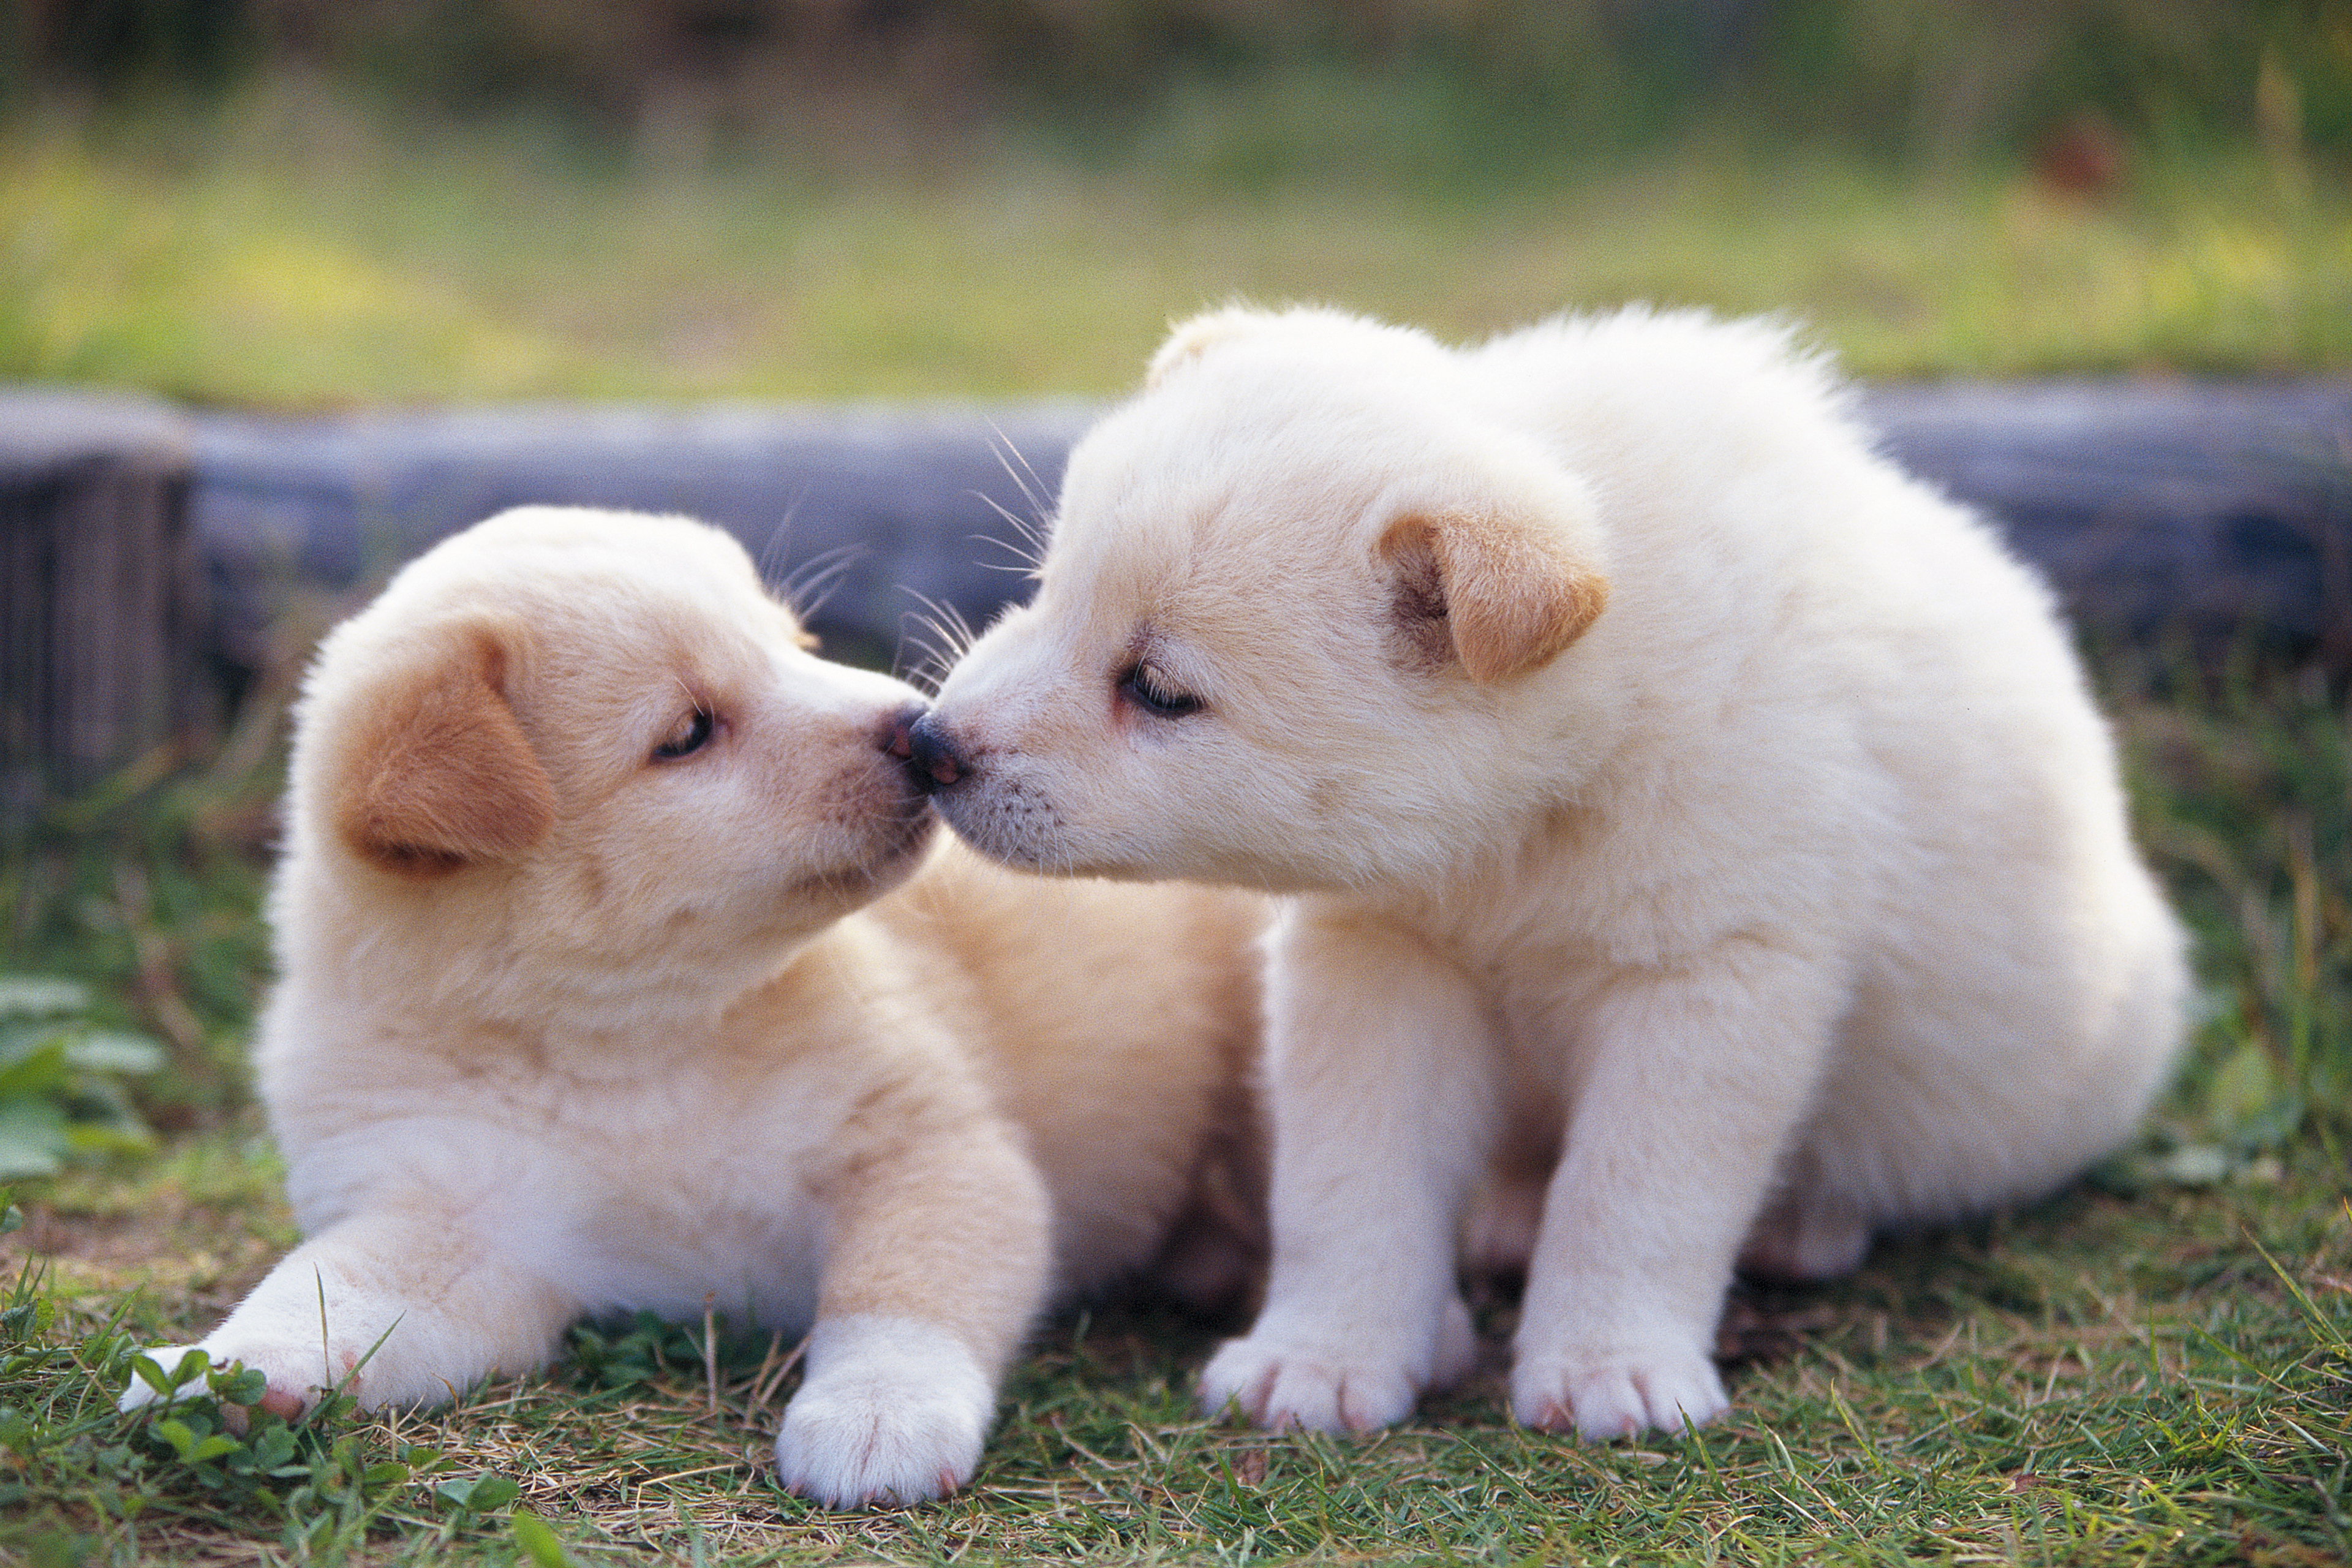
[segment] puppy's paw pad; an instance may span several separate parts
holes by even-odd
[[[1711,1420],[1729,1405],[1717,1371],[1710,1359],[1696,1350],[1675,1347],[1596,1354],[1560,1362],[1523,1364],[1512,1377],[1514,1416],[1525,1426],[1575,1434],[1585,1440],[1608,1440],[1654,1428],[1672,1433]]]
[[[1233,1404],[1255,1425],[1276,1429],[1299,1428],[1332,1432],[1363,1432],[1397,1423],[1411,1413],[1418,1387],[1404,1367],[1343,1356],[1326,1347],[1283,1346],[1252,1338],[1229,1342],[1204,1369],[1201,1381],[1202,1405],[1213,1416]]]

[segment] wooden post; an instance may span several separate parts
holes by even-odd
[[[163,405],[136,398],[43,392],[0,394],[0,816],[19,820],[45,797],[81,789],[186,733],[206,715],[211,688],[187,521],[192,447],[183,418]]]

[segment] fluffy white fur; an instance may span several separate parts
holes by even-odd
[[[821,660],[727,535],[686,521],[532,508],[488,521],[421,557],[321,647],[297,718],[284,856],[269,906],[281,975],[259,1029],[259,1079],[305,1241],[201,1345],[268,1373],[267,1407],[297,1410],[319,1385],[347,1384],[368,1407],[439,1401],[488,1374],[537,1366],[579,1314],[637,1309],[815,1331],[776,1447],[783,1484],[835,1505],[932,1498],[971,1475],[1006,1357],[1048,1294],[1089,1289],[1158,1262],[1202,1294],[1241,1284],[1250,1242],[1257,900],[1193,891],[1051,882],[1008,874],[929,837],[932,817],[893,752],[918,695],[896,680]]]
[[[2045,1193],[2125,1138],[2165,1076],[2182,1033],[2183,937],[2129,840],[2111,742],[2046,592],[1978,520],[1876,458],[1822,369],[1770,326],[1639,310],[1550,322],[1465,350],[1335,311],[1227,310],[1179,326],[1134,397],[1075,451],[1033,604],[1005,616],[955,668],[915,739],[942,813],[975,847],[1020,867],[1120,878],[1196,878],[1293,893],[1271,947],[1274,1268],[1263,1315],[1206,1369],[1202,1396],[1270,1424],[1360,1429],[1391,1422],[1465,1363],[1470,1341],[1454,1273],[1465,1207],[1492,1172],[1502,1183],[1478,1226],[1477,1253],[1531,1251],[1511,1393],[1519,1421],[1601,1436],[1709,1419],[1726,1406],[1711,1340],[1734,1262],[1790,1277],[1852,1268],[1878,1228],[1942,1221]],[[1513,1238],[1512,1183],[1542,1184]]]

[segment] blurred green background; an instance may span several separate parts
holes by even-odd
[[[1118,390],[1171,316],[1232,295],[1333,300],[1466,335],[1625,297],[1798,314],[1864,373],[2340,369],[2352,363],[2352,6],[2338,0],[1573,0],[1548,5],[1483,0],[16,0],[0,53],[0,375],[141,385],[203,401],[282,407],[533,395],[993,395]]]

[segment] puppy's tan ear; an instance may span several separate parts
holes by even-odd
[[[1510,517],[1472,510],[1412,512],[1393,522],[1379,542],[1381,554],[1396,571],[1396,614],[1409,641],[1427,657],[1455,659],[1474,680],[1488,684],[1535,669],[1557,656],[1582,635],[1606,606],[1608,581],[1563,540],[1543,528]]]
[[[1145,390],[1158,389],[1175,370],[1199,359],[1218,343],[1248,334],[1272,320],[1268,313],[1252,307],[1235,304],[1203,312],[1172,325],[1170,334],[1150,361],[1144,381]]]
[[[555,802],[551,781],[521,731],[506,694],[518,632],[475,623],[439,631],[415,660],[387,672],[382,683],[363,695],[353,714],[334,799],[335,828],[353,852],[389,870],[426,878],[516,856],[535,843],[553,820]]]

